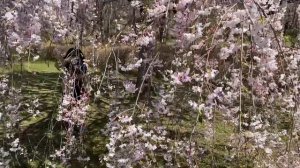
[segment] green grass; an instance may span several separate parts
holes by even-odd
[[[8,74],[11,84],[18,88],[22,89],[23,102],[30,102],[38,97],[41,106],[38,108],[41,113],[38,117],[33,117],[29,115],[23,117],[25,118],[21,123],[20,138],[21,142],[29,152],[28,159],[23,159],[22,164],[26,167],[43,167],[44,162],[49,161],[49,155],[54,153],[56,148],[58,150],[65,135],[65,130],[61,124],[55,120],[59,103],[62,97],[62,89],[61,72],[55,66],[55,62],[49,62],[39,61],[37,62],[24,63],[22,70],[20,64],[15,64],[12,68],[2,69],[2,72]],[[91,101],[90,107],[86,124],[86,132],[83,144],[81,144],[85,149],[87,154],[91,160],[87,167],[101,167],[99,161],[99,157],[103,156],[107,151],[105,146],[108,141],[107,137],[103,136],[100,132],[108,121],[107,114],[109,110],[110,101],[109,96],[104,98],[98,99],[94,102]],[[213,155],[219,167],[229,167],[233,165],[224,159],[229,156],[225,147],[230,134],[233,132],[233,127],[222,122],[221,114],[217,114],[216,121],[216,137],[213,149],[214,153],[210,153],[205,157],[201,163],[202,168],[211,166],[211,156]],[[196,114],[185,109],[189,109],[183,104],[178,104],[175,108],[183,110],[175,113],[178,115],[170,118],[162,118],[161,122],[168,126],[171,138],[181,139],[190,137],[192,129],[195,123]],[[196,127],[196,133],[193,137],[199,145],[207,149],[212,150],[211,143],[204,139],[205,125],[199,121]],[[130,74],[119,74],[121,78],[129,78]],[[85,167],[79,163],[75,162],[71,165],[76,165],[76,167]],[[133,102],[127,102],[129,106]],[[157,121],[153,121],[154,126],[155,125]],[[61,162],[57,160],[57,165]],[[125,107],[128,105],[124,103]]]
[[[3,73],[1,74],[5,73],[6,74],[14,72],[23,72],[23,71],[27,72],[31,72],[36,73],[34,72],[41,73],[59,73],[60,71],[57,67],[56,65],[57,63],[53,61],[37,61],[33,62],[23,62],[22,66],[21,63],[16,63],[12,66],[0,67],[0,74]]]
[[[37,109],[42,113],[35,117],[26,113],[26,109],[25,106],[21,108],[22,119],[20,123],[20,129],[18,134],[22,145],[29,151],[28,155],[29,160],[25,158],[19,158],[19,161],[23,167],[40,167],[49,159],[48,157],[55,152],[55,149],[59,149],[61,145],[61,140],[63,140],[65,135],[65,129],[61,123],[55,120],[59,104],[60,104],[62,96],[62,83],[61,79],[62,75],[60,71],[55,66],[55,62],[49,62],[39,61],[37,62],[24,63],[22,70],[20,64],[15,64],[12,68],[8,67],[0,69],[0,73],[5,74],[9,76],[10,84],[17,88],[21,88],[22,102],[23,104],[28,103],[30,104],[34,99],[39,99],[40,106]],[[108,110],[106,103],[95,103],[91,102],[86,125],[87,129],[84,141],[82,145],[86,150],[87,155],[90,156],[91,160],[89,164],[90,167],[99,167],[99,156],[103,155],[106,151],[105,145],[107,142],[107,138],[100,134],[100,129],[104,128],[107,121],[106,115]],[[79,164],[79,167],[84,166]],[[79,163],[73,163],[77,165]]]
[[[298,43],[300,43],[298,39],[297,40],[297,35],[298,35],[300,31],[296,29],[289,29],[291,30],[287,30],[284,35],[284,41],[286,46],[291,47],[296,47],[294,46]]]
[[[27,63],[24,65],[25,69],[29,72],[37,72],[44,73],[42,72],[53,73],[58,73],[60,72],[59,69],[57,69],[55,65],[57,63],[50,61],[45,63],[41,62],[33,62]]]

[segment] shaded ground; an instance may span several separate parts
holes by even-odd
[[[10,84],[16,87],[22,89],[21,93],[23,97],[23,103],[32,104],[33,100],[37,99],[40,104],[37,110],[39,110],[40,114],[36,116],[25,114],[27,113],[22,113],[22,120],[20,124],[19,139],[20,137],[21,144],[25,145],[28,155],[24,158],[18,158],[20,168],[21,167],[39,167],[46,163],[45,161],[50,160],[49,156],[55,152],[55,149],[59,149],[62,144],[66,131],[62,124],[55,120],[59,104],[60,104],[62,96],[62,81],[61,79],[62,75],[54,66],[52,61],[50,65],[43,63],[38,63],[30,64],[29,69],[26,64],[22,67],[24,68],[22,72],[20,70],[20,66],[14,66],[14,72],[5,70],[5,74],[9,74]],[[107,123],[106,118],[107,105],[103,102],[97,102],[97,105],[91,101],[87,122],[87,127],[82,145],[86,153],[91,159],[89,166],[95,167],[99,167],[99,157],[105,153],[106,149],[105,145],[106,143],[106,137],[100,134],[100,129],[104,128],[105,124]],[[84,167],[83,165],[79,166],[77,162],[75,167]],[[24,110],[29,109],[24,106],[21,108]]]
[[[25,147],[28,153],[26,157],[19,159],[19,167],[45,167],[45,163],[52,159],[48,157],[62,146],[66,132],[63,125],[55,120],[57,112],[62,96],[62,83],[61,79],[62,75],[55,67],[55,63],[36,62],[29,65],[24,64],[22,73],[19,66],[14,67],[15,73],[7,70],[1,71],[10,75],[11,84],[22,89],[23,102],[30,104],[34,99],[39,99],[40,106],[37,108],[41,113],[35,117],[31,115],[24,116],[20,126],[20,138],[21,142]],[[85,155],[90,157],[89,163],[81,163],[73,159],[70,165],[75,168],[80,167],[106,167],[99,160],[106,152],[107,137],[103,136],[100,132],[108,121],[106,116],[109,109],[110,99],[109,101],[110,93],[104,93],[105,98],[102,97],[95,102],[91,101],[87,121],[86,129],[83,141],[78,148],[84,149]],[[212,156],[215,163],[215,167],[234,167],[226,158],[229,156],[226,143],[228,136],[233,131],[232,128],[222,122],[221,114],[217,114],[216,119],[216,141],[212,150],[211,146],[211,142],[207,142],[204,137],[205,127],[201,122],[198,123],[195,132],[195,138],[197,138],[197,143],[204,148],[208,149],[206,155],[202,160],[201,167],[211,167],[212,160]],[[192,130],[195,123],[196,113],[191,113],[189,106],[181,102],[186,102],[190,93],[186,93],[184,89],[180,89],[178,94],[182,94],[182,100],[176,100],[178,102],[174,108],[174,116],[162,118],[158,121],[153,121],[154,126],[158,122],[165,123],[172,139],[180,139],[189,138]],[[100,89],[103,91],[108,90],[104,82]],[[117,78],[132,78],[127,73],[125,76],[121,75]],[[124,106],[129,106],[132,102],[125,103],[121,100]],[[61,163],[58,159],[56,164]]]

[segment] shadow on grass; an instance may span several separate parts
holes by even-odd
[[[10,84],[17,88],[21,88],[21,93],[23,98],[22,102],[24,103],[32,104],[33,100],[38,99],[40,104],[37,109],[41,112],[35,118],[27,113],[23,113],[23,118],[20,124],[20,130],[19,135],[20,141],[27,151],[25,157],[18,159],[20,167],[43,167],[46,160],[53,160],[48,157],[62,146],[65,140],[66,130],[65,124],[56,121],[56,116],[62,97],[62,82],[60,73],[39,73],[23,72],[21,73],[14,73],[9,74]],[[86,155],[90,157],[90,160],[88,164],[82,165],[77,161],[71,161],[71,167],[84,167],[85,165],[91,167],[99,167],[99,157],[105,153],[106,149],[105,145],[107,141],[106,137],[100,134],[100,129],[104,128],[107,121],[106,113],[108,109],[100,104],[91,103],[87,121],[86,122],[86,130],[84,134],[84,140],[81,145],[85,148]],[[27,108],[23,105],[21,108],[24,112]]]

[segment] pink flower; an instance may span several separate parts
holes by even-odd
[[[172,80],[173,78],[173,83],[175,84],[182,85],[182,83],[190,82],[191,80],[191,76],[190,78],[189,73],[190,69],[189,68],[184,72],[179,72],[172,75],[171,76]]]
[[[13,20],[15,13],[13,12],[8,12],[2,17],[9,21],[12,20]]]
[[[138,38],[136,43],[138,44],[136,45],[143,46],[147,46],[154,41],[154,38],[150,36],[143,36],[139,38]]]
[[[165,5],[158,5],[153,9],[149,9],[148,12],[150,17],[158,17],[165,12],[167,8],[166,7]]]
[[[135,83],[134,85],[131,81],[127,81],[123,83],[123,85],[126,91],[130,93],[135,93],[137,89],[135,86]]]

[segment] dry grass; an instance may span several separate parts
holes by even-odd
[[[101,70],[103,70],[107,61],[108,58],[110,58],[109,63],[114,63],[115,61],[115,56],[118,58],[121,64],[131,63],[135,57],[139,53],[136,51],[138,51],[137,47],[126,45],[118,44],[120,45],[112,46],[99,46],[95,48],[91,46],[86,46],[82,48],[82,50],[86,58],[86,61],[90,66],[94,64],[95,65]],[[69,45],[45,44],[42,50],[42,54],[44,59],[51,60],[57,60],[62,61],[62,59],[65,54],[69,48],[74,47],[74,46]],[[160,54],[159,55],[159,59],[166,63],[166,66],[169,66],[174,56],[175,52],[171,45],[162,44],[157,46],[157,50]]]

